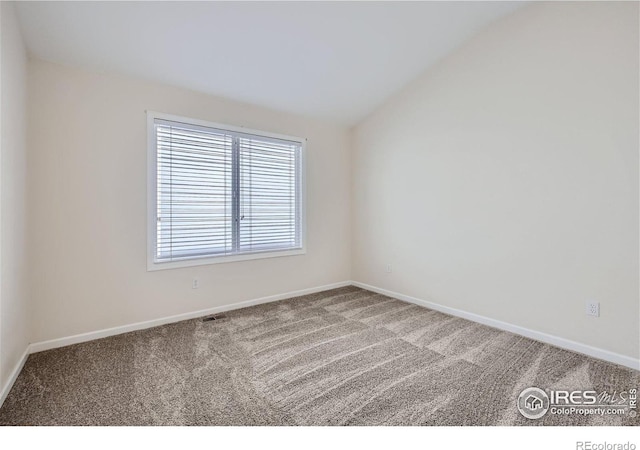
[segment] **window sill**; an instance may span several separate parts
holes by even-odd
[[[160,270],[184,268],[188,267],[245,261],[260,259],[301,255],[306,254],[306,248],[298,249],[278,251],[271,251],[233,255],[188,259],[176,261],[164,262],[154,262],[151,257],[147,263],[147,271],[156,271]]]

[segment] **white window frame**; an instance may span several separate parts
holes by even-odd
[[[151,271],[243,261],[259,259],[300,255],[306,254],[306,139],[302,138],[206,121],[151,111],[147,111],[147,270]],[[300,233],[301,248],[217,256],[196,257],[177,261],[156,261],[157,222],[157,148],[155,126],[155,119],[166,120],[248,134],[292,141],[300,144]]]

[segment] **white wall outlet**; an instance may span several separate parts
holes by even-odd
[[[587,301],[586,308],[586,314],[592,316],[599,317],[600,313],[600,306],[599,302],[591,301]]]
[[[199,279],[195,278],[194,278],[192,282],[192,289],[198,289],[199,287]]]
[[[388,273],[392,273],[392,265],[390,264],[386,264],[385,268],[385,272]]]

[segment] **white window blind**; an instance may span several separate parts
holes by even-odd
[[[301,158],[301,142],[184,122],[153,118],[153,135],[155,142],[155,234],[152,262],[157,263],[302,249]]]

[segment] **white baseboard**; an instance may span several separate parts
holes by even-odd
[[[447,314],[465,319],[519,335],[555,346],[561,348],[583,354],[592,357],[624,366],[640,371],[640,359],[634,358],[559,337],[483,316],[449,307],[373,286],[352,280],[352,285],[381,294],[421,306]]]
[[[111,336],[191,319],[208,315],[281,300],[331,289],[352,285],[431,309],[486,325],[589,356],[631,368],[640,371],[640,359],[634,358],[555,336],[475,314],[423,300],[356,281],[345,281],[327,285],[259,298],[251,300],[152,320],[45,341],[30,344],[24,353],[7,382],[0,392],[0,407],[4,401],[25,363],[29,354],[89,341]]]
[[[22,370],[25,364],[30,353],[30,348],[28,345],[23,354],[16,365],[9,378],[5,384],[0,391],[0,406],[1,408],[18,376]]]
[[[350,280],[336,283],[280,294],[250,300],[172,316],[141,322],[96,331],[45,341],[30,344],[30,353],[34,353],[98,339],[134,331],[140,330],[191,319],[218,313],[281,300],[351,285]]]

